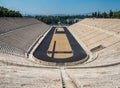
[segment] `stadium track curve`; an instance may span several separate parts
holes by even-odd
[[[41,43],[34,52],[33,55],[34,57],[40,60],[50,62],[61,63],[72,62],[79,61],[84,59],[88,56],[87,54],[81,46],[76,40],[66,27],[60,27],[64,29],[64,32],[56,32],[57,27],[52,27]],[[66,34],[66,36],[71,47],[72,51],[73,52],[61,52],[63,53],[67,53],[65,54],[69,53],[73,53],[73,55],[71,57],[62,59],[60,58],[55,58],[54,56],[50,57],[46,54],[49,53],[50,53],[48,50],[52,39],[54,34],[55,33],[56,33],[60,34],[58,33],[63,34],[61,33]],[[51,52],[52,53],[54,54],[56,52],[52,51],[54,52]],[[55,49],[55,45],[53,45],[54,47]],[[58,53],[57,51],[56,53]]]

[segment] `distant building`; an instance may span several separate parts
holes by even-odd
[[[73,19],[67,19],[67,23],[69,24],[73,24],[74,23],[79,22],[79,19],[77,18]]]
[[[58,24],[59,25],[62,23],[59,21]]]

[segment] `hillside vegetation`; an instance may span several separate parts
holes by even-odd
[[[22,14],[18,11],[11,10],[4,7],[0,6],[0,17],[22,17]]]
[[[120,11],[114,11],[110,10],[109,12],[102,12],[102,13],[98,11],[99,12],[94,12],[92,13],[92,17],[99,18],[120,18]]]
[[[73,21],[76,19],[91,18],[120,18],[120,11],[113,11],[111,10],[107,12],[99,12],[101,11],[90,13],[92,14],[80,15],[71,15],[65,16],[67,15],[63,16],[36,16],[37,19],[42,21],[46,23],[51,25],[56,24],[58,24],[60,21],[60,24],[70,25],[76,22]]]

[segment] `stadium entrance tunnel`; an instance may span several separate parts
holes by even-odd
[[[47,63],[47,65],[54,65],[52,64],[56,65],[58,64],[67,65],[81,63],[85,62],[86,61],[88,56],[87,54],[81,46],[76,40],[66,27],[52,27],[51,29],[40,44],[36,49],[33,54],[33,58],[37,61],[42,64],[43,63]]]

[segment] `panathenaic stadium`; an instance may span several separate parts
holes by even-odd
[[[120,88],[120,19],[107,19],[87,18],[80,21],[79,22],[69,26],[50,26],[36,19],[32,18],[13,18],[1,17],[0,20],[0,88]]]

